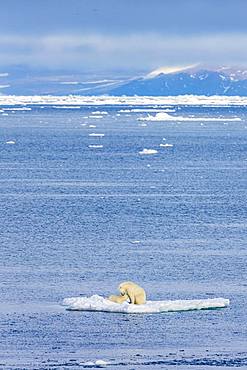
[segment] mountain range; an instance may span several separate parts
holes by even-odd
[[[72,73],[66,74],[47,75],[43,72],[41,77],[38,72],[28,73],[22,70],[17,73],[0,73],[0,91],[3,94],[30,95],[39,95],[43,94],[60,95],[74,94],[81,95],[108,95],[119,96],[123,95],[130,96],[136,95],[141,96],[165,96],[188,95],[202,95],[209,96],[213,95],[234,96],[247,96],[247,70],[239,68],[220,67],[216,68],[203,68],[199,66],[187,66],[189,67],[159,68],[145,75],[132,78],[100,77],[102,78],[94,80],[88,76],[85,77],[85,73],[74,75]]]

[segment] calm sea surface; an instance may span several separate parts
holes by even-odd
[[[247,109],[243,107],[228,108],[176,107],[175,115],[202,117],[201,121],[189,121],[149,122],[136,120],[148,113],[118,112],[124,108],[104,106],[75,109],[60,109],[33,106],[31,111],[6,111],[0,114],[0,346],[0,369],[58,369],[97,368],[96,360],[106,361],[108,369],[227,369],[232,366],[247,369],[247,322],[246,318],[247,296],[247,202]],[[217,310],[138,315],[113,314],[97,312],[69,312],[61,304],[64,297],[100,295],[106,296],[117,292],[118,283],[125,280],[132,280],[145,287],[149,300],[225,297],[231,300],[230,308]],[[158,150],[155,155],[139,155],[144,148]],[[241,121],[226,121],[230,117],[240,117]],[[203,121],[203,117],[213,117],[211,122]],[[160,147],[161,143],[174,144],[169,147]],[[223,121],[214,121],[214,117],[222,117]],[[105,135],[101,137],[88,135],[93,133]],[[109,114],[92,113],[101,110]],[[97,148],[89,145],[104,145]]]

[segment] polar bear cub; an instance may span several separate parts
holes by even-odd
[[[111,295],[108,299],[113,302],[118,303],[122,303],[128,300],[131,304],[138,304],[136,305],[145,304],[146,302],[146,294],[144,289],[138,285],[133,282],[129,281],[120,284],[118,288],[121,294],[120,296],[115,295]]]
[[[122,296],[127,295],[129,299],[131,304],[136,304],[138,305],[147,303],[146,302],[146,294],[144,289],[138,285],[133,282],[129,281],[125,282],[124,282],[119,285],[119,289]]]
[[[121,296],[113,295],[109,296],[109,298],[108,299],[113,302],[121,304],[122,303],[125,301],[127,301],[129,298],[127,294],[123,295],[119,295]]]

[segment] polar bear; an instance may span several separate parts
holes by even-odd
[[[119,287],[120,292],[123,297],[127,296],[129,299],[131,304],[136,304],[138,305],[147,303],[146,302],[146,294],[144,289],[138,285],[133,282],[129,281],[128,281],[120,284]]]
[[[127,301],[129,298],[127,294],[123,295],[119,295],[121,296],[113,295],[109,296],[108,300],[112,301],[113,302],[121,304],[122,303],[125,301]]]

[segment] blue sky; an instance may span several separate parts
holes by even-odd
[[[246,20],[247,0],[144,0],[1,0],[0,25],[0,66],[6,66],[16,64],[26,64],[32,67],[75,70],[114,70],[118,69],[135,70],[149,70],[165,65],[180,65],[202,63],[211,65],[218,64],[247,65],[247,24]]]

